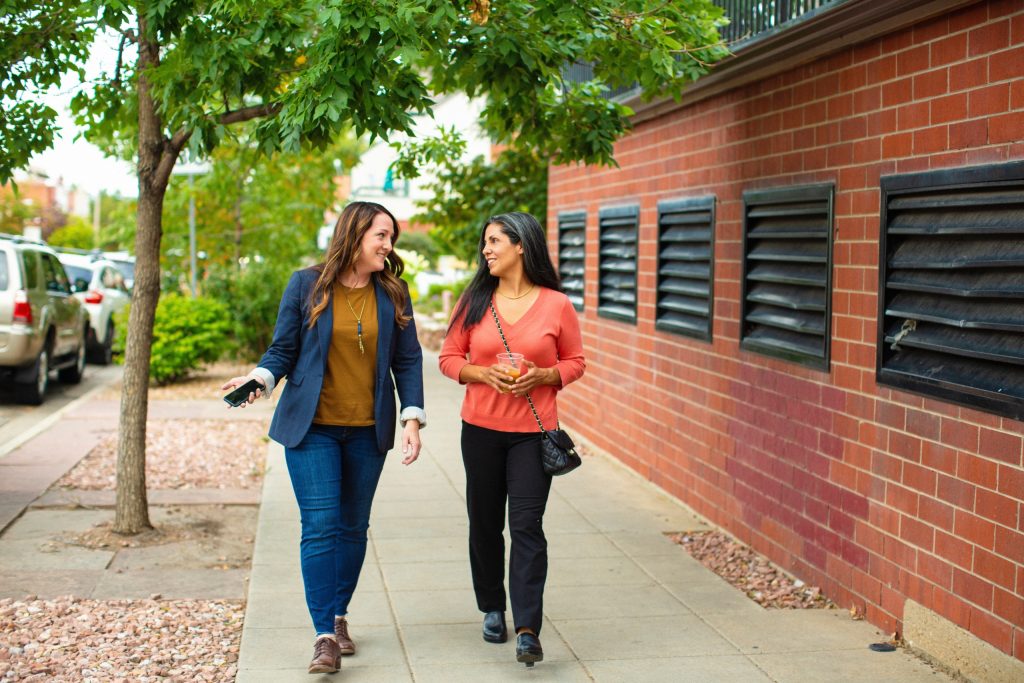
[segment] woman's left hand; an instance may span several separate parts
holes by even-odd
[[[402,437],[402,452],[404,456],[402,463],[405,465],[409,465],[416,461],[419,455],[421,448],[421,443],[419,434],[420,424],[418,420],[414,419],[410,419],[405,422]]]
[[[543,385],[553,385],[558,386],[561,382],[561,378],[556,368],[541,368],[531,361],[524,360],[523,365],[528,369],[512,385],[512,393],[516,396],[521,397],[528,393],[536,387]]]

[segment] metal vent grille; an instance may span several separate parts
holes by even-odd
[[[559,272],[563,290],[577,311],[584,310],[585,242],[586,211],[559,213],[558,218],[559,252]]]
[[[887,177],[881,180],[882,224],[877,371],[878,382],[1019,419],[1024,418],[1024,162],[1009,164]]]
[[[713,245],[715,200],[714,195],[662,202],[658,203],[658,257],[656,323],[657,329],[708,340],[712,338],[713,284]]]
[[[631,322],[636,322],[637,290],[637,269],[639,206],[632,206],[603,208],[599,212],[599,289],[598,312],[599,316]]]
[[[746,349],[826,370],[829,366],[832,221],[834,188],[832,184],[817,185],[744,192],[744,248],[741,346]]]

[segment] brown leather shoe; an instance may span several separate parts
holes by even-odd
[[[334,631],[341,655],[351,655],[355,654],[355,645],[348,633],[348,625],[345,617],[335,617],[334,626]]]
[[[338,671],[340,667],[340,650],[338,644],[332,639],[328,637],[322,637],[317,639],[314,647],[314,656],[307,671],[311,674],[316,673],[334,673]]]

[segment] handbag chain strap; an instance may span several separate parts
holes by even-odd
[[[492,301],[490,305],[490,311],[495,322],[504,347],[507,353],[511,354],[511,352],[501,326],[494,306]],[[529,393],[524,394],[527,399],[534,416],[542,433],[546,431],[543,426]]]

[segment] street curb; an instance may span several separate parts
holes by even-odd
[[[56,411],[0,448],[0,458],[2,458],[37,436],[56,422],[68,412],[76,408],[81,403],[91,398],[96,394],[108,388],[116,378],[111,378],[111,380],[92,389]]]

